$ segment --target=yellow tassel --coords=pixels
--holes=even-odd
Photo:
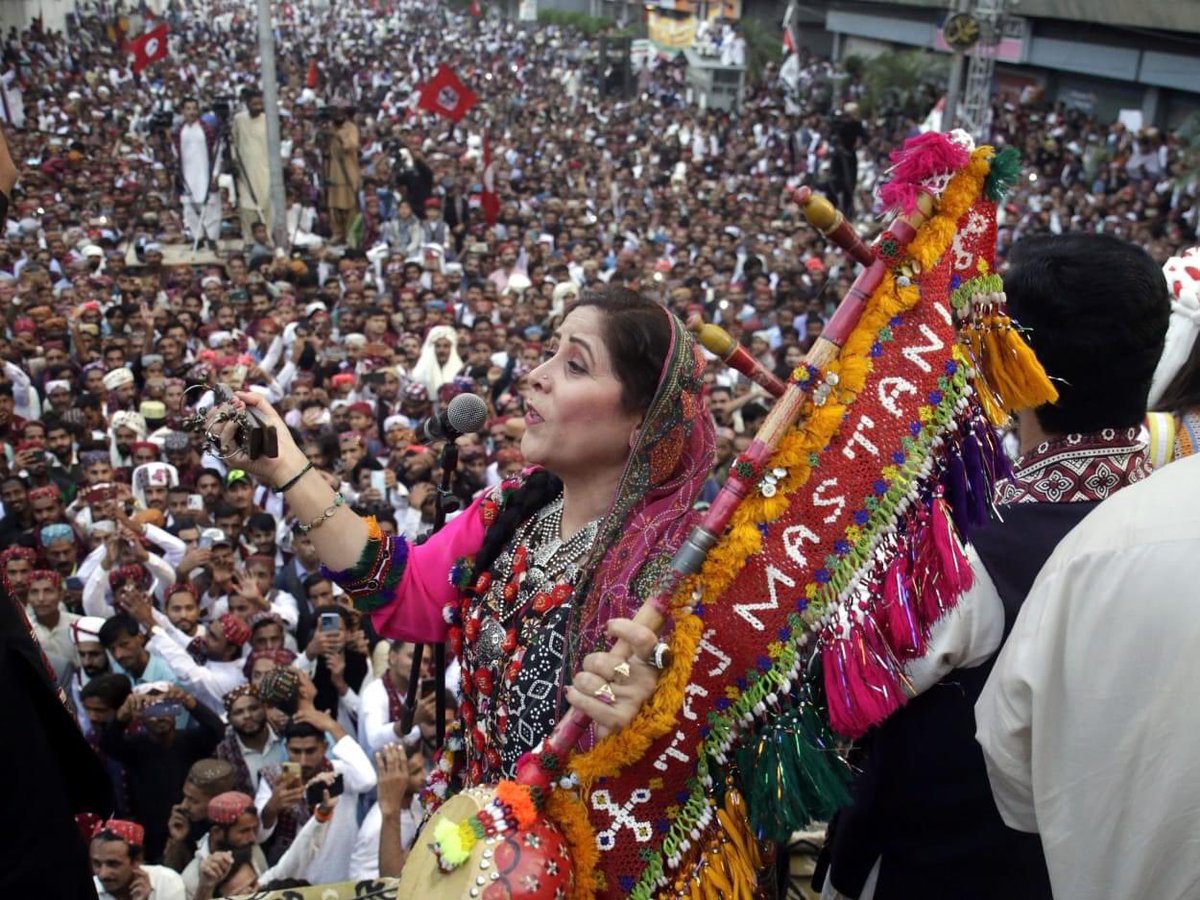
[[[1003,327],[997,317],[988,317],[983,330],[983,376],[1000,399],[1002,408],[1008,412],[1014,409],[1014,399],[1018,391],[1009,376],[1005,347],[1003,341]]]
[[[978,374],[972,383],[981,406],[989,421],[996,427],[1000,427],[1006,424],[1010,416],[1006,411],[1001,400],[995,394],[991,386],[983,376]]]
[[[711,830],[693,872],[692,895],[701,897],[705,900],[753,900],[762,863],[760,849],[750,829],[743,799],[735,787],[728,786],[724,808],[717,810],[716,827]]]
[[[565,839],[570,849],[574,881],[571,900],[593,900],[596,889],[596,875],[599,853],[586,808],[577,795],[568,790],[554,790],[548,794],[544,811],[548,819],[553,822]]]
[[[1040,362],[1016,328],[1008,326],[1002,334],[1004,350],[1005,368],[1011,382],[1016,390],[1016,394],[1013,399],[1014,408],[1034,408],[1043,404],[1056,402],[1059,395]]]

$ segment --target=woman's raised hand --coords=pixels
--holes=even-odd
[[[652,658],[658,639],[653,631],[628,619],[611,619],[607,626],[608,634],[633,651],[631,655],[610,651],[591,653],[584,658],[582,669],[577,673],[567,693],[567,702],[593,719],[597,738],[601,738],[630,724],[640,709],[653,693],[657,685],[660,671],[645,660]]]
[[[277,487],[296,475],[308,462],[303,452],[296,444],[282,418],[267,400],[257,393],[240,391],[235,393],[232,403],[235,410],[252,409],[257,412],[265,427],[274,427],[279,451],[275,457],[262,456],[252,460],[236,444],[237,423],[233,421],[215,422],[219,412],[215,409],[209,413],[210,434],[219,438],[222,453],[228,466],[245,470],[270,487]]]

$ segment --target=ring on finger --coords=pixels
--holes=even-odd
[[[622,661],[621,663],[615,666],[613,670],[615,679],[617,679],[620,683],[624,683],[631,675],[631,668],[628,661]]]
[[[612,686],[609,682],[605,682],[593,692],[593,696],[605,704],[611,706],[616,703],[616,698]]]
[[[673,656],[670,646],[667,642],[659,641],[654,647],[649,656],[650,657],[644,661],[648,664],[661,671],[669,667],[671,663]]]

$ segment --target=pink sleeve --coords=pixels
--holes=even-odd
[[[442,642],[446,639],[448,626],[443,613],[444,608],[458,598],[459,590],[451,581],[451,571],[461,557],[473,557],[482,546],[485,530],[481,506],[486,496],[485,492],[423,544],[413,544],[401,536],[383,536],[372,520],[369,539],[358,565],[342,572],[328,573],[352,597],[356,608],[369,612],[375,629],[383,637],[426,643]]]

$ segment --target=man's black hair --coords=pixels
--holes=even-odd
[[[255,618],[251,626],[251,633],[256,634],[262,627],[269,626],[277,626],[283,628],[282,622],[277,618],[271,615],[265,615]]]
[[[106,827],[101,827],[92,837],[92,841],[100,840],[106,842],[119,842],[127,844],[129,855],[131,860],[137,860],[141,858],[143,850],[143,846],[130,843],[125,835],[116,832]]]
[[[245,528],[249,530],[268,531],[274,534],[276,529],[276,519],[272,514],[265,512],[256,512],[248,516],[245,523]]]
[[[285,743],[294,738],[316,738],[323,742],[325,737],[324,732],[308,722],[300,722],[290,721],[283,731],[283,736]]]
[[[333,583],[330,578],[319,572],[308,575],[303,579],[302,584],[306,597],[312,586],[323,582]]]
[[[107,649],[114,645],[122,637],[136,637],[140,632],[139,624],[129,614],[122,612],[118,612],[107,620],[100,629],[99,638],[102,645]]]
[[[1085,433],[1138,426],[1144,419],[1150,383],[1163,348],[1170,311],[1167,286],[1159,265],[1143,249],[1110,235],[1075,234],[1033,236],[1017,242],[1008,256],[1009,268],[1003,279],[1011,316],[1027,331],[1026,337],[1059,391],[1059,401],[1036,409],[1038,423],[1049,434]]]
[[[200,527],[194,518],[190,516],[180,516],[174,518],[172,523],[167,530],[173,535],[178,536],[180,532],[194,528]]]
[[[98,698],[114,710],[119,708],[133,690],[129,679],[126,675],[117,673],[104,673],[91,679],[80,690],[80,699]]]

